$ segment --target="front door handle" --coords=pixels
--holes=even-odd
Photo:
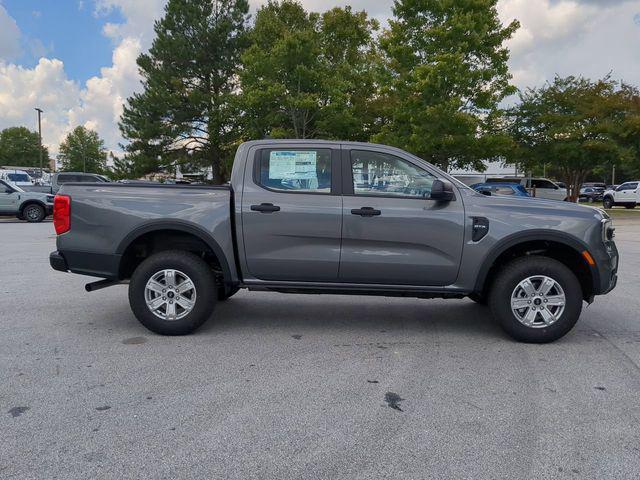
[[[259,205],[251,205],[250,209],[253,211],[257,211],[263,213],[268,213],[280,211],[280,206],[274,205],[270,203],[263,203]]]
[[[363,207],[359,209],[353,209],[351,210],[351,214],[366,217],[378,216],[381,215],[381,211],[373,208],[371,207]]]

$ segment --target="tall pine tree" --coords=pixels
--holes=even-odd
[[[156,37],[149,52],[140,56],[137,61],[143,80],[144,91],[129,98],[120,122],[121,133],[130,143],[125,147],[139,174],[156,171],[176,163],[185,163],[211,167],[215,183],[224,182],[225,168],[238,137],[237,124],[238,115],[234,106],[238,88],[237,73],[240,55],[245,46],[249,4],[247,0],[168,0],[164,17],[155,24]]]
[[[500,22],[496,8],[497,0],[396,0],[393,11],[395,16],[381,40],[382,47],[387,56],[389,76],[392,80],[385,90],[386,102],[386,124],[374,140],[396,145],[446,169],[453,166],[482,168],[482,160],[498,156],[507,150],[510,143],[508,137],[500,133],[502,116],[499,107],[501,100],[515,92],[515,88],[511,86],[507,63],[509,55],[504,43],[519,28],[516,21],[505,27]]]

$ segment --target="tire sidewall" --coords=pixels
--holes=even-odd
[[[22,212],[22,216],[27,222],[32,223],[37,223],[41,222],[44,218],[45,214],[44,208],[39,205],[35,204],[30,204],[25,207]],[[26,213],[31,209],[38,209],[39,214],[37,218],[32,218]]]
[[[216,301],[215,277],[205,262],[194,254],[180,251],[168,251],[155,254],[145,260],[137,267],[132,276],[129,287],[129,299],[131,308],[136,317],[145,327],[154,332],[163,335],[183,335],[191,333],[198,329],[212,314]],[[187,315],[179,320],[169,321],[161,319],[151,312],[145,302],[145,289],[148,281],[154,274],[165,269],[173,269],[181,271],[189,277],[195,285],[196,293],[196,303],[192,311]]]
[[[514,338],[520,341],[534,343],[545,343],[553,341],[563,336],[572,329],[581,314],[583,299],[582,291],[579,281],[571,271],[564,265],[556,260],[550,258],[533,256],[514,261],[501,271],[492,289],[490,300],[490,305],[494,315],[504,330]],[[515,316],[511,309],[511,296],[515,288],[522,280],[535,275],[545,275],[559,283],[563,290],[566,298],[565,309],[560,318],[552,325],[541,328],[532,328],[522,324]]]
[[[611,209],[613,206],[613,201],[608,197],[603,200],[603,207],[606,209]]]

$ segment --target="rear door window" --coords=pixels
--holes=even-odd
[[[290,192],[330,194],[332,181],[331,149],[264,149],[258,152],[257,167],[257,183],[261,186],[268,189],[283,192]]]

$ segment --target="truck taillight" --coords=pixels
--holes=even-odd
[[[70,230],[70,215],[71,197],[64,195],[56,195],[54,198],[53,217],[53,221],[56,233],[59,235],[64,233]]]

